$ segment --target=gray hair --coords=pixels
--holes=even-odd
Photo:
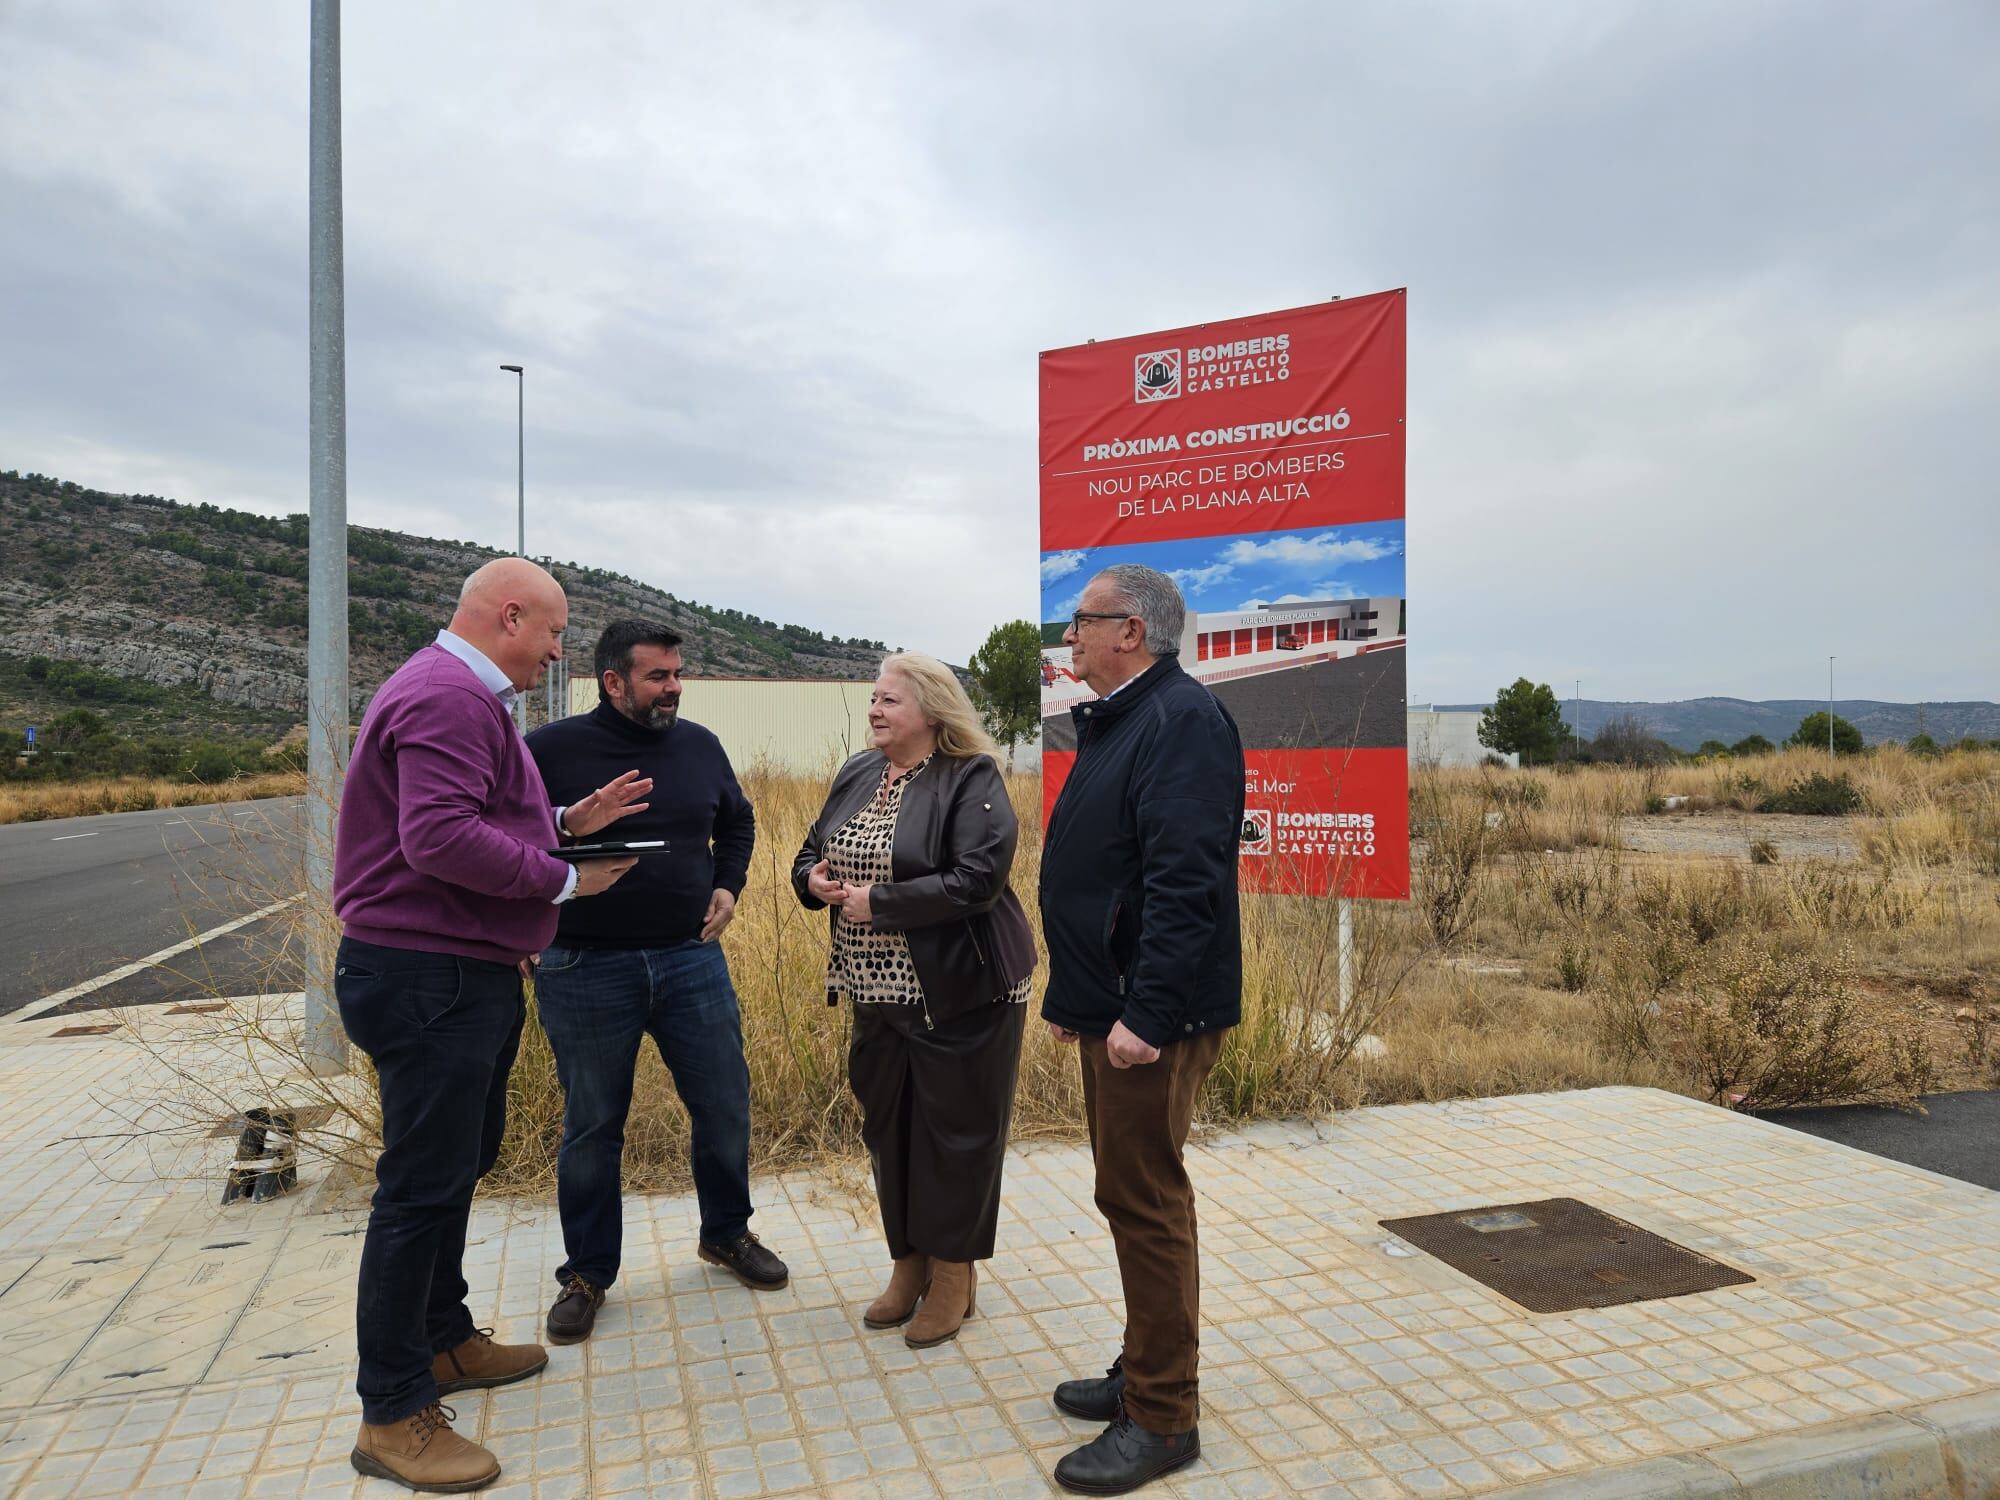
[[[1145,623],[1144,640],[1147,652],[1156,657],[1179,655],[1186,607],[1180,589],[1169,576],[1146,566],[1135,564],[1118,564],[1104,568],[1096,577],[1112,584],[1126,608]]]

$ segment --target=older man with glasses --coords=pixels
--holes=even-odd
[[[1121,564],[1092,578],[1064,636],[1075,676],[1101,696],[1072,708],[1078,755],[1048,824],[1042,861],[1040,899],[1051,970],[1042,1013],[1058,1040],[1078,1044],[1099,1205],[1112,1229],[1128,1318],[1121,1352],[1104,1378],[1064,1381],[1052,1397],[1060,1411],[1109,1424],[1095,1440],[1063,1457],[1054,1470],[1059,1484],[1087,1494],[1122,1494],[1187,1463],[1198,1454],[1198,1275],[1195,1203],[1182,1156],[1197,1097],[1240,1010],[1241,966],[1236,873],[1244,803],[1244,762],[1237,728],[1224,706],[1177,663],[1185,606],[1172,580],[1150,568]]]

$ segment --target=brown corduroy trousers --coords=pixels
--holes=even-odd
[[[1196,1426],[1198,1410],[1199,1267],[1194,1193],[1184,1167],[1183,1152],[1197,1097],[1220,1052],[1224,1033],[1213,1032],[1165,1046],[1155,1063],[1122,1069],[1111,1066],[1103,1038],[1082,1037],[1079,1044],[1086,1114],[1095,1165],[1095,1202],[1110,1226],[1118,1259],[1127,1319],[1122,1352],[1125,1412],[1142,1428],[1158,1434],[1181,1434]]]

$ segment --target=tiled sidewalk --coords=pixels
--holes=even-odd
[[[1204,1222],[1203,1458],[1148,1494],[1472,1495],[1573,1476],[1577,1495],[1824,1493],[1830,1472],[1884,1494],[1950,1493],[1933,1426],[1959,1423],[1961,1464],[2000,1404],[2000,1196],[1648,1090],[1609,1090],[1353,1112],[1318,1125],[1259,1126],[1210,1138],[1190,1152]],[[1117,1278],[1082,1147],[1038,1146],[1012,1154],[999,1253],[980,1284],[980,1315],[955,1343],[920,1354],[858,1322],[887,1269],[868,1208],[809,1175],[760,1182],[757,1229],[793,1266],[789,1288],[756,1295],[695,1260],[691,1199],[629,1200],[626,1273],[587,1345],[553,1349],[549,1371],[523,1386],[455,1398],[461,1428],[494,1448],[506,1468],[494,1496],[1042,1496],[1054,1461],[1093,1430],[1052,1410],[1051,1385],[1108,1364],[1122,1326]],[[175,1183],[94,1142],[110,1115],[88,1101],[145,1089],[144,1058],[113,1038],[52,1038],[55,1022],[0,1027],[0,1496],[387,1496],[404,1492],[352,1474],[351,1313],[359,1215],[313,1212],[309,1194],[266,1205],[213,1206],[228,1141],[204,1143],[164,1163],[205,1176]],[[1574,1195],[1756,1275],[1744,1288],[1592,1312],[1534,1317],[1382,1232],[1378,1218],[1558,1195]],[[484,1201],[476,1211],[467,1275],[503,1338],[535,1337],[561,1250],[552,1208]],[[1850,1450],[1860,1457],[1799,1471],[1800,1457]],[[130,1179],[105,1180],[93,1155]]]

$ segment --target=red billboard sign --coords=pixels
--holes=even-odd
[[[1096,695],[1071,674],[1060,631],[1087,579],[1111,563],[1142,562],[1174,577],[1189,605],[1180,661],[1231,709],[1244,738],[1247,774],[1242,870],[1246,890],[1400,898],[1408,894],[1404,522],[1406,298],[1401,290],[1298,309],[1044,352],[1039,373],[1045,819],[1075,758],[1069,708]]]

